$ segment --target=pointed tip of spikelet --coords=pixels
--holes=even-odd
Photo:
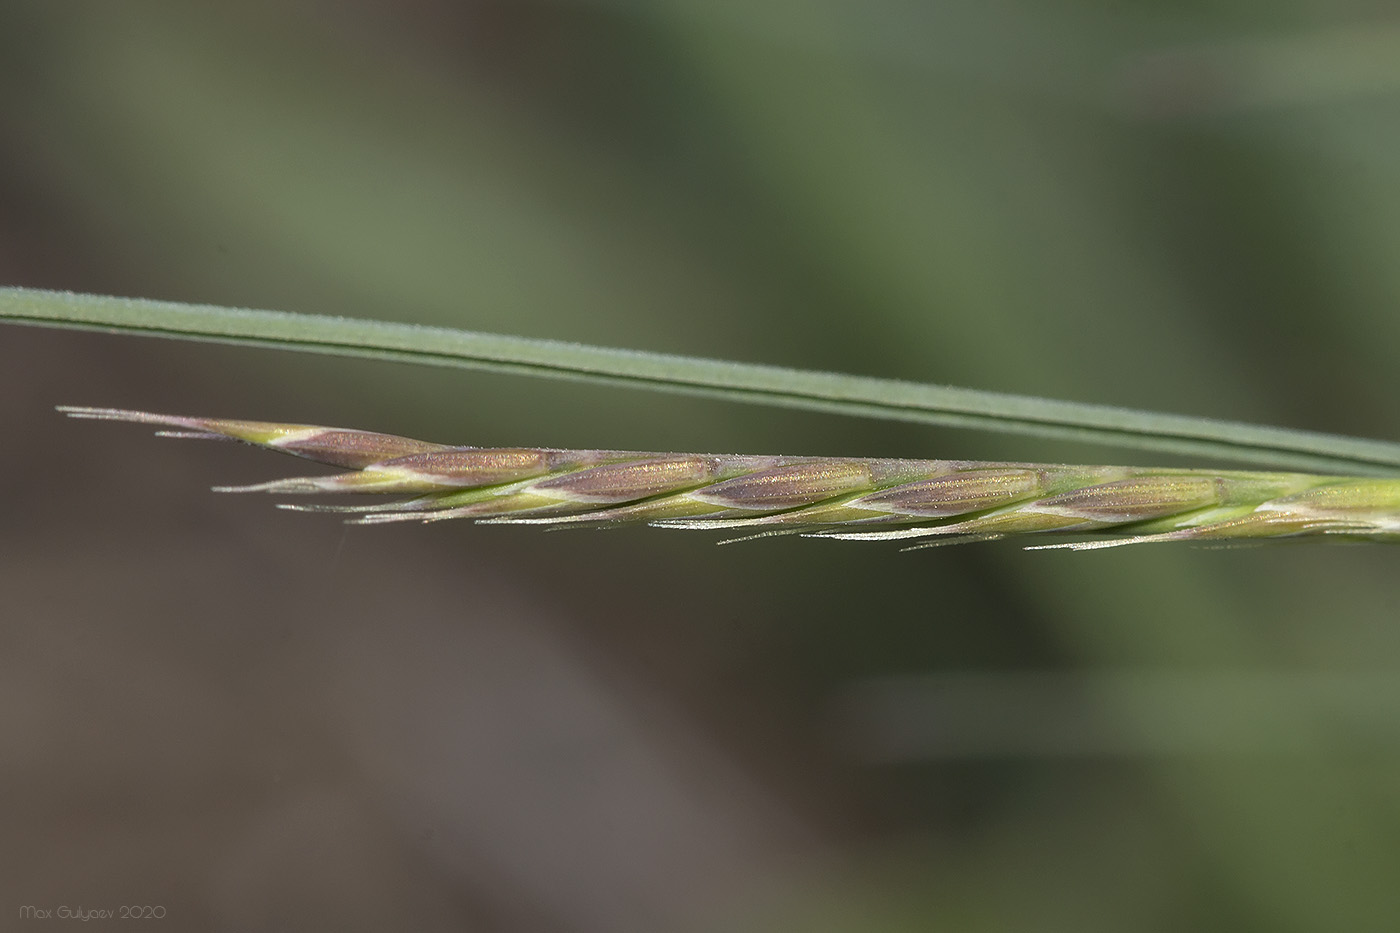
[[[317,462],[356,470],[397,457],[444,449],[441,445],[375,432],[334,428],[312,425],[179,416],[121,409],[72,406],[58,406],[58,410],[73,418],[130,422],[153,425],[165,429],[157,432],[161,436],[206,439],[231,439],[290,454]]]
[[[131,410],[74,406],[57,406],[58,411],[76,419],[121,421],[154,425],[176,430],[157,432],[163,436],[186,437],[220,436],[262,446],[275,447],[326,430],[317,426],[167,415]]]

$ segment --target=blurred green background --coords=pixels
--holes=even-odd
[[[51,406],[79,404],[363,427],[454,443],[1106,462],[1162,457],[506,376],[8,327],[0,331],[0,484],[10,491],[0,522],[0,908],[163,904],[175,929],[1393,931],[1400,923],[1400,652],[1395,550],[1381,547],[1147,548],[1074,555],[995,544],[922,550],[782,538],[717,548],[710,536],[636,529],[556,534],[495,526],[354,528],[205,490],[296,471],[250,450],[157,442],[133,427],[63,423]],[[1400,20],[1375,2],[1167,3],[655,0],[78,3],[17,2],[0,6],[0,277],[7,284],[379,318],[911,379],[1392,438],[1400,386]]]

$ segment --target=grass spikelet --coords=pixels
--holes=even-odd
[[[70,417],[154,424],[166,436],[232,439],[342,468],[339,474],[278,480],[242,487],[215,487],[221,491],[287,494],[370,493],[409,497],[372,506],[284,506],[298,510],[349,512],[361,524],[467,518],[487,523],[535,524],[555,528],[643,523],[672,528],[753,532],[735,540],[784,534],[852,540],[914,540],[919,547],[1029,535],[1073,536],[1078,539],[1034,546],[1088,549],[1167,541],[1251,541],[1318,536],[1360,540],[1400,541],[1400,478],[1367,478],[1299,473],[965,461],[658,453],[600,450],[454,447],[372,432],[304,425],[162,415],[113,409],[62,408]]]

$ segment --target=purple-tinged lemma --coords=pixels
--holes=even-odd
[[[101,408],[62,408],[71,417],[154,424],[167,436],[235,439],[349,471],[220,489],[233,492],[390,494],[409,497],[374,506],[285,506],[307,510],[353,512],[358,523],[469,518],[490,522],[556,525],[643,522],[662,527],[735,530],[763,534],[791,532],[850,540],[914,540],[929,544],[1031,534],[1069,535],[1085,539],[1046,546],[1082,549],[1171,540],[1220,541],[1324,535],[1352,539],[1400,541],[1400,481],[1293,473],[964,461],[690,454],[539,448],[485,448],[446,446],[380,433],[315,426],[161,415]]]

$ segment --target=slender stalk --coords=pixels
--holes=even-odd
[[[610,525],[629,522],[684,529],[729,529],[754,534],[792,533],[849,540],[911,540],[936,544],[1024,535],[1071,535],[1084,539],[1044,546],[1085,549],[1155,541],[1273,539],[1320,535],[1400,542],[1400,478],[1375,478],[1297,473],[966,461],[693,454],[540,448],[483,448],[446,446],[378,433],[316,426],[174,416],[99,408],[63,408],[72,417],[154,424],[168,436],[235,439],[344,469],[343,473],[280,480],[219,491],[289,494],[372,493],[400,496],[384,505],[283,506],[305,510],[356,513],[351,520],[363,524],[467,518],[494,523]]]
[[[1386,476],[1400,475],[1400,443],[919,383],[635,351],[366,320],[0,287],[0,321],[187,339],[519,373],[713,397],[800,409],[989,430],[1221,458],[1276,467]]]

